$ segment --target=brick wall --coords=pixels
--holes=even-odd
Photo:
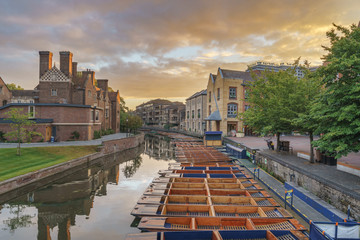
[[[40,81],[38,86],[39,92],[39,103],[71,103],[71,90],[70,92],[71,87],[71,83],[69,82],[48,82]],[[57,91],[57,95],[55,96],[51,96],[51,89],[56,89]]]

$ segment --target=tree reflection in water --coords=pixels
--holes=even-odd
[[[142,157],[140,155],[135,158],[135,159],[128,161],[125,163],[125,167],[122,170],[124,174],[125,177],[128,178],[132,177],[134,175],[141,165],[142,161]]]
[[[4,225],[7,226],[2,229],[3,230],[9,230],[12,234],[17,228],[28,227],[32,225],[36,223],[30,220],[36,216],[36,214],[32,215],[22,213],[29,206],[19,204],[15,204],[13,205],[7,205],[6,208],[8,208],[10,214],[15,215],[3,221]]]

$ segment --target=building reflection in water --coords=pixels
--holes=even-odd
[[[37,223],[38,227],[37,240],[46,240],[51,239],[50,229],[58,228],[58,239],[71,239],[70,227],[75,225],[76,215],[82,215],[89,216],[94,200],[94,196],[102,196],[107,194],[107,184],[118,184],[119,180],[119,164],[125,162],[129,164],[129,168],[124,171],[126,177],[132,176],[140,166],[142,162],[141,154],[144,150],[144,144],[138,148],[128,150],[114,156],[113,155],[102,158],[93,165],[61,179],[56,181],[54,184],[44,187],[10,201],[0,207],[1,212],[3,212],[2,206],[7,209],[11,217],[3,221],[5,227],[1,230],[8,230],[13,233],[17,228],[22,228],[27,227],[36,223],[36,214],[30,214],[26,213],[25,208],[34,207],[37,209]]]
[[[145,151],[144,153],[155,159],[160,160],[165,160],[163,159],[170,160],[175,160],[175,148],[173,148],[169,138],[168,137],[156,135],[156,137],[148,135],[146,135],[145,138]]]

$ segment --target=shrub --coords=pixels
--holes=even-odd
[[[94,134],[94,139],[98,139],[101,138],[101,131],[96,131],[95,129]]]
[[[75,131],[71,133],[71,137],[69,138],[76,140],[78,140],[80,136],[80,133],[77,131]]]
[[[6,141],[5,134],[4,132],[0,131],[0,142],[5,142]]]

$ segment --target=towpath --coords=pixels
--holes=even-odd
[[[114,134],[108,135],[102,137],[99,139],[92,140],[86,141],[71,141],[55,142],[51,143],[49,142],[29,143],[25,143],[21,144],[22,149],[23,148],[30,147],[45,147],[66,146],[86,146],[97,145],[101,145],[103,141],[118,139],[125,138],[127,135],[127,133],[118,133]],[[0,148],[15,148],[17,147],[17,143],[0,143]]]

